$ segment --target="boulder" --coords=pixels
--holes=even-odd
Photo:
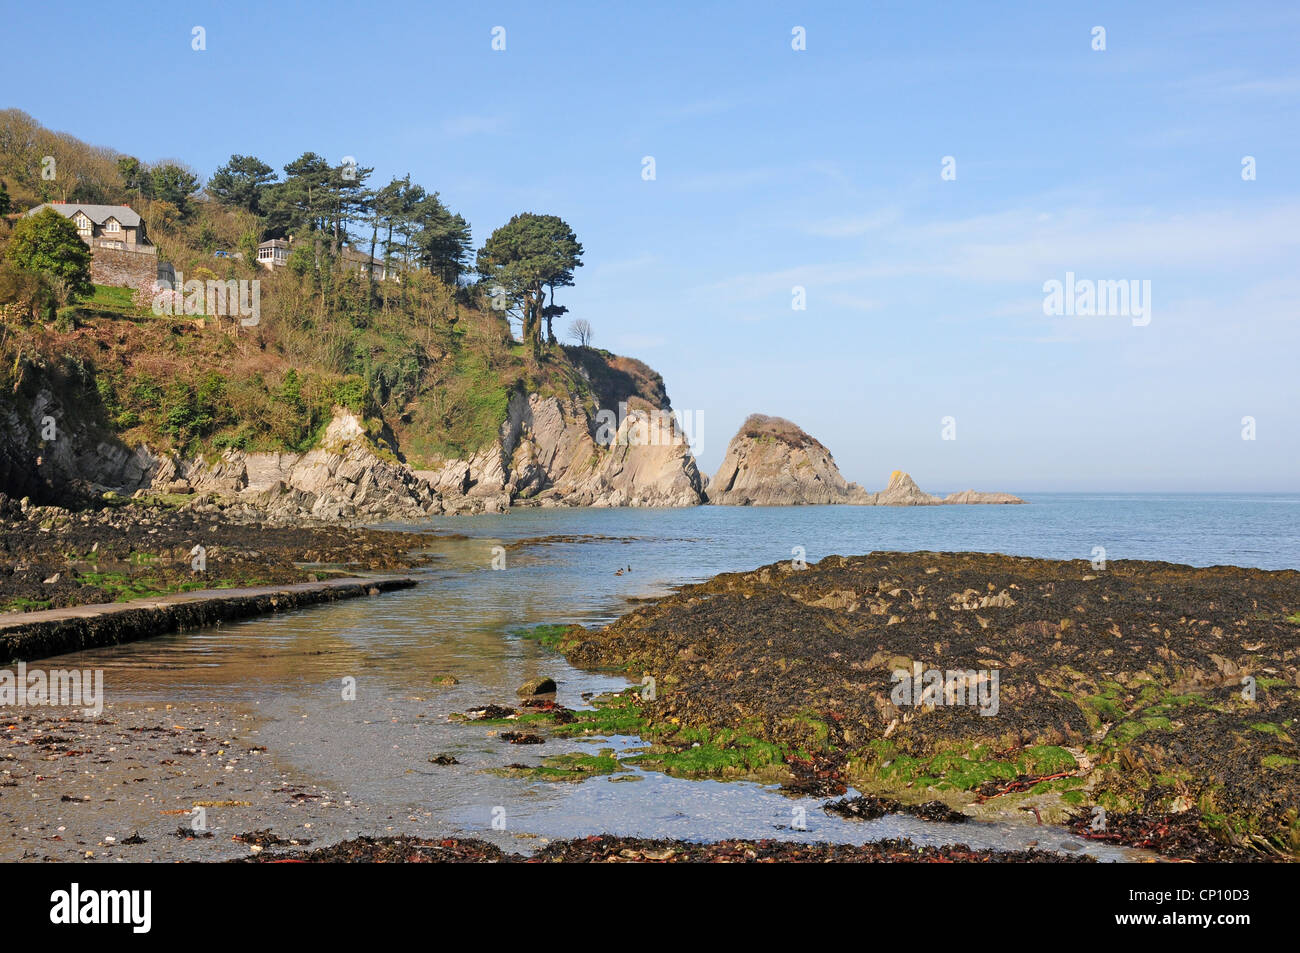
[[[519,687],[516,691],[517,696],[524,698],[553,694],[558,690],[555,681],[547,676],[529,680]]]

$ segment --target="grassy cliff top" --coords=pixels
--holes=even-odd
[[[774,440],[796,449],[811,447],[825,449],[818,441],[795,424],[787,419],[759,414],[752,414],[744,421],[736,437],[745,437],[757,440]]]

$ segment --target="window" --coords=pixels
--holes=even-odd
[[[91,230],[91,223],[89,219],[83,215],[79,214],[74,218],[78,232],[89,233]]]
[[[115,219],[110,219],[105,224],[105,231],[108,233],[117,233],[121,231],[120,223]]]

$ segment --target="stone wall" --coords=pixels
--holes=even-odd
[[[126,250],[97,247],[93,249],[91,269],[93,283],[104,285],[135,288],[140,293],[136,299],[146,303],[151,299],[154,284],[157,278],[158,255]]]

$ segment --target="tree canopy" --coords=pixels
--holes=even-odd
[[[189,200],[199,189],[199,181],[197,176],[176,163],[164,163],[150,169],[148,181],[149,197],[175,205],[184,214],[188,213]]]
[[[543,321],[561,313],[554,304],[554,288],[573,285],[573,270],[582,265],[583,249],[571,227],[557,216],[523,213],[513,216],[510,221],[493,232],[478,253],[476,263],[478,272],[491,286],[488,293],[494,297],[503,297],[518,310],[524,342],[531,342],[535,354],[541,351]],[[551,304],[546,305],[546,288],[551,289]]]
[[[228,162],[216,170],[207,185],[207,191],[220,202],[256,214],[260,214],[262,198],[269,185],[277,179],[273,168],[255,157],[234,154]]]
[[[537,354],[543,342],[555,342],[554,322],[568,311],[557,299],[557,290],[572,285],[584,252],[571,227],[557,216],[528,213],[514,216],[475,251],[470,223],[443,200],[440,193],[401,174],[382,184],[373,181],[373,170],[349,158],[339,162],[308,150],[278,169],[255,155],[234,153],[204,182],[180,160],[145,161],[118,151],[90,146],[68,135],[48,131],[24,112],[0,109],[0,212],[6,187],[14,209],[23,210],[39,202],[59,200],[133,205],[149,223],[150,236],[164,256],[182,262],[192,255],[203,260],[238,249],[239,257],[225,260],[222,268],[258,271],[258,244],[271,238],[296,238],[290,271],[311,276],[317,290],[337,289],[334,273],[359,269],[353,259],[341,260],[346,246],[380,259],[400,281],[377,290],[375,269],[365,269],[369,288],[356,312],[367,317],[381,300],[386,314],[391,302],[421,295],[416,286],[439,287],[464,299],[500,286],[506,315]],[[480,278],[478,291],[465,288],[468,278]],[[497,327],[505,341],[508,329]]]
[[[70,301],[93,294],[90,270],[91,251],[79,236],[75,223],[52,209],[47,208],[34,215],[23,217],[15,224],[6,251],[6,257],[17,266],[59,280],[66,290],[66,299]]]

